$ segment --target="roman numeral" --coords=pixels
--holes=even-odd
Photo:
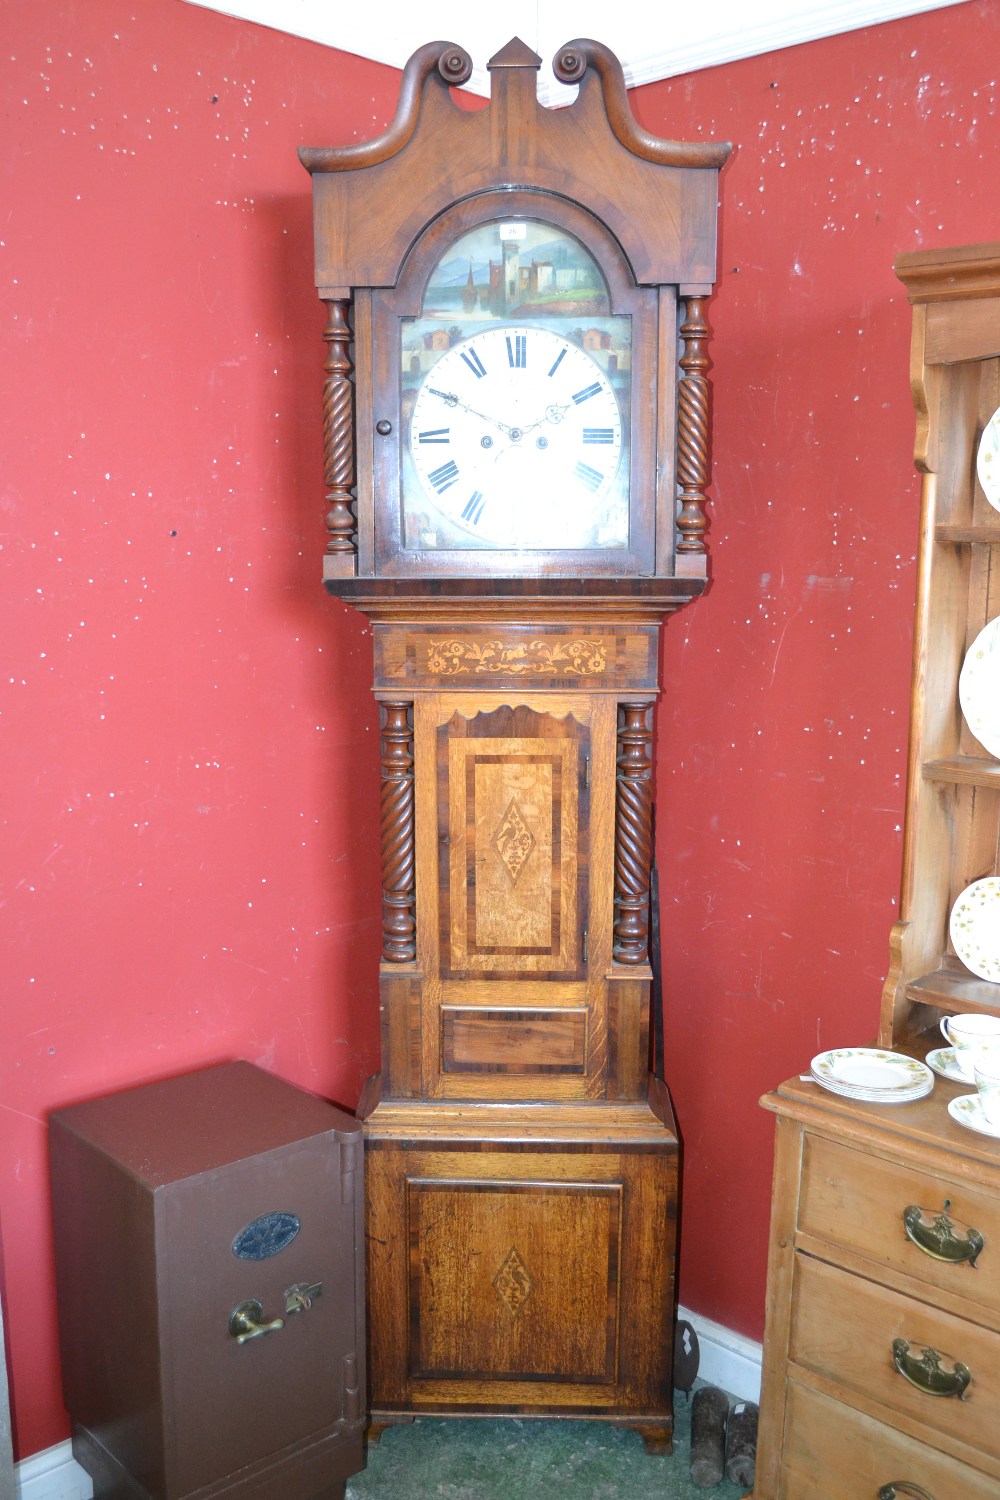
[[[449,461],[428,474],[429,481],[439,494],[442,494],[457,481],[459,474],[458,465],[453,461]]]
[[[477,352],[472,348],[461,353],[461,358],[465,362],[476,377],[481,378],[486,374],[486,370]]]
[[[610,428],[599,428],[583,427],[583,443],[588,444],[612,444],[614,440],[614,430]]]
[[[506,335],[506,341],[508,361],[511,368],[526,368],[526,335]]]
[[[565,357],[567,352],[565,348],[560,351],[560,352],[551,367],[547,373],[549,377],[554,376],[560,364]]]
[[[461,514],[463,519],[469,521],[473,524],[478,524],[485,505],[485,500],[481,492],[474,490]]]
[[[575,477],[594,493],[604,481],[604,475],[583,462],[577,462],[574,469]]]
[[[573,394],[572,399],[576,404],[580,404],[601,392],[601,387],[599,383],[595,382]]]
[[[418,433],[418,442],[422,444],[446,444],[450,442],[450,428],[443,428],[424,431]]]

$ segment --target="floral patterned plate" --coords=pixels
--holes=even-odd
[[[977,455],[977,472],[981,486],[988,502],[996,509],[1000,510],[1000,409],[998,409],[987,423],[982,435]]]
[[[959,676],[959,700],[964,717],[975,737],[991,755],[1000,759],[1000,615],[984,627],[968,650]]]
[[[933,1087],[933,1074],[923,1063],[902,1054],[874,1048],[839,1048],[820,1054],[812,1060],[810,1072],[813,1079],[822,1086],[843,1096],[865,1101],[886,1103],[905,1102],[921,1097]]]
[[[949,927],[951,941],[960,959],[972,973],[983,979],[1000,984],[1000,876],[990,876],[972,883],[959,896],[952,910]]]
[[[991,1124],[986,1118],[978,1093],[956,1097],[949,1102],[948,1111],[952,1118],[965,1127],[1000,1140],[1000,1128]]]

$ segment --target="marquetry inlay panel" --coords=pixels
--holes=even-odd
[[[492,629],[470,627],[457,630],[434,626],[405,628],[375,626],[376,684],[385,689],[492,685],[513,680],[529,688],[581,688],[627,691],[655,689],[657,665],[657,631],[650,627],[608,631],[590,626],[539,628],[505,624]]]
[[[589,792],[585,784],[590,730],[571,715],[559,718],[519,704],[466,718],[458,713],[438,729],[440,912],[441,973],[443,978],[583,977],[587,884],[587,836]]]
[[[622,1224],[622,1184],[571,1181],[567,1183],[409,1179],[407,1187],[411,1375],[443,1378],[548,1381],[564,1379],[605,1384],[616,1380],[619,1283]],[[566,1318],[565,1287],[572,1286],[577,1317]]]

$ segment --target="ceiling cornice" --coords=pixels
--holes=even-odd
[[[549,63],[558,48],[576,37],[594,37],[610,48],[621,61],[628,85],[634,86],[962,2],[966,0],[757,0],[751,9],[743,0],[716,0],[715,4],[677,6],[669,16],[649,10],[648,0],[627,0],[615,7],[592,0],[577,0],[571,9],[557,0],[509,0],[501,7],[470,8],[466,0],[439,0],[431,7],[413,5],[412,0],[384,0],[378,7],[338,4],[330,0],[184,0],[191,3],[401,69],[410,55],[431,37],[455,42],[469,52],[476,65],[467,89],[486,98],[490,95],[486,61],[516,33],[544,59],[538,92],[543,104],[566,103],[576,92],[555,82]]]

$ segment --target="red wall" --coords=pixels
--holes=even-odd
[[[0,1053],[0,1203],[19,1453],[62,1439],[45,1160],[46,1112],[75,1099],[240,1055],[351,1106],[377,1059],[377,738],[366,627],[321,591],[320,312],[312,290],[309,184],[294,151],[371,136],[392,116],[399,79],[393,71],[170,0],[8,7],[4,81],[3,288],[7,350],[0,369],[4,799]],[[659,854],[666,945],[669,1068],[686,1148],[681,1295],[687,1306],[751,1335],[761,1335],[771,1127],[756,1098],[822,1048],[872,1034],[898,880],[916,500],[907,376],[908,309],[890,269],[896,251],[998,235],[986,198],[996,174],[998,8],[974,3],[636,91],[640,122],[660,135],[730,137],[738,147],[722,181],[721,287],[714,303],[713,588],[667,627],[665,704],[659,716]]]
[[[642,124],[659,134],[729,138],[737,146],[721,180],[720,286],[711,306],[714,366],[712,585],[707,597],[669,622],[665,635],[665,705],[659,716],[659,857],[667,992],[668,1072],[685,1148],[680,1298],[688,1307],[757,1338],[762,1332],[773,1121],[755,1100],[825,1048],[869,1041],[875,1033],[899,888],[919,482],[912,466],[914,420],[908,385],[910,308],[891,267],[898,252],[1000,238],[995,190],[1000,142],[1000,7],[984,0],[644,88],[632,97]]]

